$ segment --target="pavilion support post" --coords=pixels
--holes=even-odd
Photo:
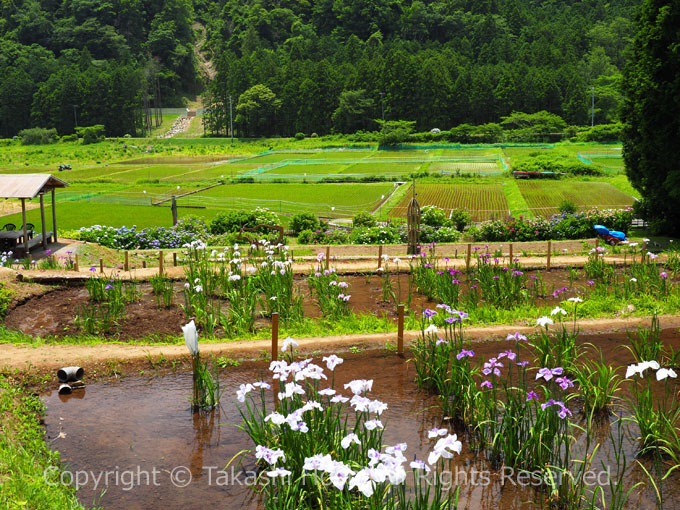
[[[56,244],[57,240],[57,233],[56,210],[55,191],[53,188],[51,191],[52,209],[53,231],[53,240]],[[44,227],[43,230],[44,232]]]
[[[25,256],[28,257],[29,253],[28,235],[27,231],[26,212],[25,199],[23,198],[21,199],[22,209],[23,231],[23,238],[24,242]]]
[[[44,196],[41,192],[40,197],[40,205],[41,217],[42,239],[42,245],[44,250],[47,250],[47,240],[46,231],[44,205]]]

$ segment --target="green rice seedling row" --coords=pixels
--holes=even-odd
[[[566,201],[574,202],[580,209],[599,208],[607,209],[614,208],[624,208],[632,206],[635,199],[629,195],[609,184],[604,182],[547,181],[524,181],[518,183],[520,190],[528,205],[535,215],[549,217],[559,212],[560,204]]]
[[[421,207],[431,205],[441,208],[448,212],[454,209],[464,209],[470,212],[474,221],[481,221],[494,218],[506,217],[508,213],[508,204],[501,186],[496,184],[483,185],[475,184],[416,184],[416,197]],[[400,203],[391,211],[390,216],[405,217],[409,203],[412,197],[412,191],[410,188]]]

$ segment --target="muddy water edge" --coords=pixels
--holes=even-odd
[[[47,439],[80,484],[79,499],[88,509],[97,503],[106,509],[145,510],[182,508],[253,509],[264,508],[259,494],[250,487],[256,470],[253,454],[242,456],[230,464],[230,460],[240,452],[254,447],[246,434],[237,428],[241,421],[234,394],[240,384],[269,378],[265,362],[244,362],[240,366],[223,370],[221,379],[225,392],[220,408],[210,413],[192,413],[188,404],[192,382],[191,373],[181,372],[154,377],[134,376],[89,385],[66,397],[54,391],[43,396],[48,410],[45,422]],[[389,403],[388,411],[383,415],[385,445],[408,442],[407,457],[426,458],[431,445],[426,432],[434,427],[446,426],[435,397],[417,389],[413,365],[391,353],[376,351],[343,355],[346,361],[336,369],[335,387],[341,391],[344,383],[357,378],[374,378],[372,397]],[[451,460],[449,477],[461,490],[459,509],[545,509],[544,494],[529,486],[520,486],[502,470],[493,469],[481,453],[470,451],[463,431],[457,431],[463,442],[463,453]],[[593,462],[593,471],[602,482],[615,475],[616,465],[610,439],[617,439],[619,432],[615,415],[596,426],[593,431],[594,443],[602,443]],[[581,336],[580,343],[594,345],[608,362],[623,367],[634,360],[622,346],[628,342],[625,333]],[[627,488],[648,480],[636,461],[636,427],[628,422],[622,429],[627,468],[623,480]],[[674,473],[663,484],[664,508],[680,508],[680,476]],[[653,492],[648,484],[634,490],[627,508],[657,509]],[[476,357],[489,358],[508,348],[506,341],[475,342]],[[676,330],[664,330],[662,338],[667,347],[680,348],[680,336]],[[584,435],[575,430],[575,458],[583,454]],[[582,417],[575,412],[575,423],[583,425]],[[617,414],[630,415],[623,405]],[[643,458],[642,463],[649,469],[652,465]],[[605,497],[610,489],[604,487]]]

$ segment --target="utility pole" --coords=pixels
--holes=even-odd
[[[234,141],[233,126],[233,122],[232,97],[233,96],[229,95],[229,102],[230,122],[230,126],[231,142],[233,146]]]
[[[78,105],[73,104],[72,107],[73,107],[74,115],[75,128],[79,127],[78,126],[77,113],[77,109]]]
[[[594,89],[595,91],[594,87],[591,87],[591,127],[595,126],[594,125]]]

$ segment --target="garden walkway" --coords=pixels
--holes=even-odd
[[[123,373],[144,367],[150,368],[150,362],[163,357],[169,360],[188,358],[187,348],[183,344],[171,345],[104,344],[94,345],[55,345],[5,344],[0,351],[0,370],[23,371],[30,368],[31,372],[49,372],[66,365],[77,365],[86,368],[90,378],[110,373],[112,362],[116,362],[117,369]],[[351,346],[367,349],[384,347],[388,341],[394,346],[396,342],[396,332],[387,333],[347,335],[297,339],[300,352],[311,353],[347,352]],[[205,355],[226,356],[233,359],[257,359],[269,351],[271,344],[269,339],[244,341],[200,343],[201,353]],[[628,330],[633,330],[637,327],[649,325],[649,318],[626,318],[586,319],[578,321],[581,333],[609,333]],[[465,327],[465,334],[474,341],[480,341],[505,338],[507,334],[517,331],[524,334],[536,331],[536,326],[512,326]],[[680,316],[660,316],[660,324],[663,329],[680,327]],[[405,342],[406,346],[418,336],[419,331],[405,331]]]

